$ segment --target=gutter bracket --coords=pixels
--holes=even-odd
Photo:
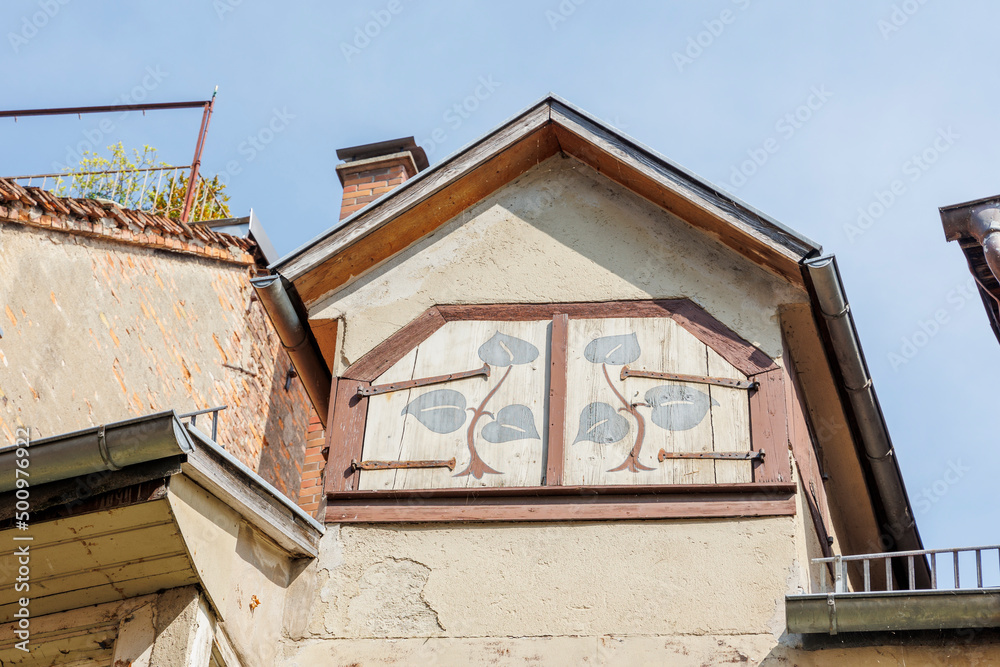
[[[827,598],[827,602],[829,614],[829,635],[838,635],[837,615],[836,610],[835,593],[828,593]]]
[[[98,449],[102,460],[109,470],[116,471],[121,469],[120,466],[116,465],[112,459],[106,440],[105,425],[103,424],[98,427],[97,435]]]

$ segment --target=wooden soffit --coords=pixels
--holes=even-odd
[[[818,246],[562,100],[549,96],[455,156],[417,176],[350,217],[329,232],[270,267],[292,282],[307,308],[419,240],[536,165],[560,152],[578,159],[611,180],[677,216],[766,269],[797,286],[804,285],[798,265],[802,258],[820,250]]]

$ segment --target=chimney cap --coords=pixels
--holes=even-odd
[[[413,136],[402,138],[339,149],[336,152],[337,157],[347,162],[373,158],[400,152],[410,152],[418,171],[422,171],[428,167],[429,163],[424,149],[416,144]]]

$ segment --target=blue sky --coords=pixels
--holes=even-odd
[[[1000,363],[1000,352],[957,245],[944,241],[937,207],[999,193],[1000,93],[994,31],[1000,19],[1000,4],[927,0],[820,3],[719,0],[698,3],[579,0],[490,3],[420,3],[404,0],[343,3],[210,0],[163,3],[87,3],[80,0],[10,0],[0,5],[1,109],[206,99],[217,84],[220,90],[202,161],[206,174],[226,173],[235,214],[254,209],[282,254],[300,245],[335,223],[341,195],[335,171],[335,149],[412,134],[427,147],[432,165],[552,91],[836,252],[925,543],[929,548],[997,543],[1000,454],[991,407],[1000,404],[998,384],[989,380]],[[191,162],[200,110],[115,116],[112,132],[101,132],[97,116],[3,120],[0,124],[0,176],[56,171],[83,144],[153,145],[170,164]],[[453,110],[478,89],[477,109],[459,116]]]

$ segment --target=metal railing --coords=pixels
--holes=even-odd
[[[995,562],[1000,573],[1000,545],[947,549],[933,549],[865,554],[849,556],[838,555],[830,557],[812,559],[812,563],[820,565],[820,583],[823,593],[849,593],[847,569],[849,563],[861,562],[864,592],[872,592],[872,562],[885,561],[879,567],[884,567],[885,588],[878,590],[893,591],[893,562],[903,560],[906,565],[906,587],[895,590],[956,590],[962,588],[961,579],[962,566],[959,555],[965,553],[974,553],[976,588],[984,588],[984,553],[988,557],[995,555],[994,560],[985,563]],[[931,579],[930,589],[916,586],[916,562],[918,558],[928,558]],[[950,554],[951,560],[952,586],[943,585],[938,572],[938,557]],[[834,590],[830,592],[828,582],[828,567],[832,572]],[[967,561],[964,568],[967,574],[966,581],[971,581],[970,565]],[[946,556],[941,561],[949,560]],[[946,561],[942,566],[947,567]]]
[[[102,197],[119,203],[124,207],[179,220],[183,211],[186,188],[182,178],[192,167],[188,166],[166,166],[131,169],[39,174],[6,177],[22,186],[33,186],[50,191],[59,196],[77,196],[82,197],[99,189]],[[205,179],[199,175],[190,216],[193,221],[205,220],[206,211],[220,217],[217,212],[228,210],[206,184]],[[47,187],[51,179],[53,186]]]
[[[229,406],[226,405],[215,407],[178,415],[178,418],[182,419],[189,418],[190,425],[196,427],[196,420],[199,415],[211,413],[212,417],[211,439],[217,442],[217,436],[219,413]]]

